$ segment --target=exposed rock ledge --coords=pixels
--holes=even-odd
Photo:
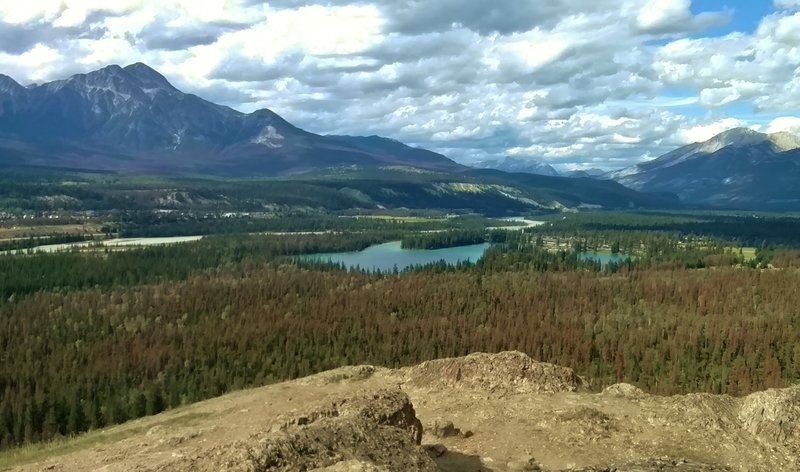
[[[646,472],[799,471],[800,463],[800,386],[757,393],[744,398],[698,394],[669,397],[651,396],[628,384],[614,385],[597,394],[581,392],[581,381],[570,369],[534,361],[520,352],[505,352],[431,361],[416,366],[394,370],[370,366],[345,367],[294,381],[236,393],[92,434],[64,447],[53,446],[46,460],[20,465],[19,470],[188,471],[264,472],[269,471],[523,471]]]

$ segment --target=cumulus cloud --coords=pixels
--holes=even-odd
[[[162,19],[150,23],[134,37],[128,37],[133,43],[140,42],[144,50],[164,50],[171,51],[188,49],[194,46],[213,44],[223,34],[227,32],[236,31],[241,25],[225,23],[191,24],[179,26],[170,26],[168,21]]]
[[[800,0],[775,0],[774,3],[775,7],[779,9],[791,10],[792,9],[800,9]]]
[[[687,144],[707,141],[716,135],[733,128],[746,126],[746,122],[735,118],[727,118],[708,124],[700,125],[682,129],[678,131],[677,135],[682,144]]]
[[[230,0],[209,3],[190,0],[84,0],[72,2],[29,0],[22,2],[0,2],[0,70],[24,83],[56,79],[112,63],[144,62],[160,70],[179,88],[247,112],[266,106],[314,133],[381,134],[433,149],[464,161],[506,155],[543,159],[569,168],[616,167],[655,157],[685,143],[703,140],[729,127],[748,125],[747,121],[723,116],[730,104],[744,103],[776,117],[800,109],[800,14],[798,0],[775,0],[775,11],[761,19],[758,29],[712,37],[706,31],[746,12],[720,11],[695,12],[691,0],[495,0],[489,3],[470,0]],[[796,117],[771,122],[767,128],[796,129]]]
[[[773,120],[768,124],[766,132],[771,134],[781,132],[788,132],[800,135],[800,117],[789,116],[785,117],[780,117]]]
[[[699,102],[704,105],[711,107],[719,107],[733,102],[737,100],[741,97],[741,93],[734,87],[723,87],[719,88],[711,88],[703,89],[700,94],[700,98]]]
[[[691,14],[691,0],[648,0],[638,11],[636,18],[636,26],[641,32],[656,33],[668,33],[698,31],[726,23],[729,19],[729,14],[725,12],[707,12],[697,15]]]
[[[11,55],[0,52],[0,65],[4,65],[10,69],[15,68],[28,71],[27,76],[28,81],[35,81],[43,79],[55,72],[53,66],[46,66],[39,68],[43,64],[53,64],[60,60],[62,56],[57,50],[41,44],[37,44],[30,49],[19,55]]]
[[[657,52],[654,63],[654,69],[664,83],[691,87],[701,90],[701,103],[715,107],[741,99],[752,100],[758,111],[778,113],[794,110],[800,103],[800,80],[797,73],[800,60],[800,12],[792,13],[775,13],[764,18],[754,34],[734,33],[718,38],[680,39],[667,44]]]

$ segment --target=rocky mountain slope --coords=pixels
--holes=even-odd
[[[743,398],[697,394],[669,397],[651,396],[626,383],[614,385],[599,393],[582,392],[582,381],[570,369],[537,362],[518,351],[431,361],[412,367],[393,370],[369,366],[345,367],[298,380],[239,392],[46,447],[0,454],[0,464],[13,470],[194,471],[544,471],[626,471],[631,472],[800,471],[800,386],[757,393]]]
[[[606,208],[662,208],[675,206],[676,198],[671,195],[650,195],[634,191],[615,182],[569,181],[563,178],[503,173],[468,168],[434,152],[377,136],[322,136],[299,129],[268,109],[246,114],[179,91],[160,74],[142,63],[125,67],[113,66],[49,83],[25,87],[0,74],[0,169],[16,183],[20,174],[34,177],[52,174],[52,181],[74,182],[80,172],[168,176],[174,178],[192,177],[195,187],[186,191],[207,194],[207,183],[197,179],[281,177],[268,182],[260,181],[261,188],[280,187],[280,191],[266,191],[270,198],[264,204],[298,204],[341,208],[435,208],[499,213],[578,208],[584,205]],[[54,197],[69,196],[84,204],[73,185]],[[228,206],[231,194],[214,192],[215,202]],[[170,193],[174,193],[176,182],[170,182]],[[247,204],[252,204],[253,193],[248,193]],[[112,187],[112,193],[126,190]]]
[[[788,133],[764,134],[748,129],[738,128],[724,132],[705,142],[687,145],[653,160],[611,173],[610,177],[634,189],[652,192],[669,192],[677,194],[684,202],[743,208],[792,209],[800,207],[800,137]]]
[[[506,156],[501,158],[484,160],[476,162],[472,167],[480,168],[501,170],[507,172],[528,173],[549,176],[560,176],[559,172],[551,166],[535,159],[517,158]]]
[[[429,169],[452,171],[465,168],[437,153],[409,147],[386,138],[328,137],[307,132],[294,126],[270,110],[264,109],[245,114],[182,92],[173,86],[160,74],[146,65],[138,63],[124,67],[112,65],[93,72],[39,85],[24,87],[9,77],[0,75],[0,165],[21,165],[99,170],[116,170],[158,173],[194,173],[231,176],[276,175],[334,166],[358,164],[364,166],[400,164]]]

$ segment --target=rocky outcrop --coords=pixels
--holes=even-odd
[[[432,389],[466,389],[486,391],[495,394],[575,392],[583,384],[572,369],[535,361],[525,354],[517,351],[494,354],[477,353],[458,358],[450,358],[428,361],[414,367],[400,369],[399,374],[410,386]]]
[[[261,440],[259,445],[250,449],[248,456],[252,472],[283,471],[300,471],[318,469],[333,471],[366,470],[431,471],[438,470],[429,456],[421,447],[422,426],[408,397],[400,391],[381,390],[372,393],[341,399],[323,407],[299,415],[285,423],[274,433]]]
[[[777,390],[773,389],[749,395],[742,400],[738,415],[743,427],[751,433],[766,441],[790,446],[793,451],[800,452],[800,385],[792,388]]]

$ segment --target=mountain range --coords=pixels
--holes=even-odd
[[[278,202],[335,208],[436,208],[498,213],[555,210],[585,206],[608,208],[659,208],[675,206],[675,196],[636,192],[615,182],[538,175],[469,168],[432,151],[411,147],[395,140],[377,136],[324,136],[300,129],[267,108],[246,114],[178,90],[163,75],[140,62],[124,67],[112,65],[93,72],[39,85],[24,86],[0,74],[0,162],[7,180],[50,172],[95,172],[158,175],[171,179],[160,196],[144,206],[156,205],[178,189],[174,177],[274,179],[260,184],[266,197],[259,205]],[[50,202],[77,198],[76,207],[90,209],[94,206],[69,186],[63,185],[40,197]],[[211,194],[212,204],[234,204],[244,193],[228,189]],[[113,189],[97,190],[94,202],[113,199]],[[24,192],[46,192],[41,187],[33,187]]]
[[[800,137],[786,132],[767,134],[744,128],[735,128],[722,133],[704,142],[687,145],[652,160],[611,173],[607,176],[631,188],[649,192],[669,192],[678,195],[683,202],[707,206],[748,209],[771,209],[776,210],[800,208]]]
[[[9,77],[0,75],[0,147],[5,165],[30,165],[79,169],[112,170],[174,174],[194,173],[227,176],[276,175],[301,172],[324,167],[347,165],[385,165],[400,164],[435,170],[453,171],[466,168],[437,153],[410,147],[389,139],[377,137],[322,136],[297,128],[270,110],[264,109],[246,114],[182,92],[173,86],[160,74],[144,64],[138,63],[123,67],[113,65],[93,72],[39,85],[24,87]]]
[[[524,158],[504,156],[499,158],[485,159],[470,163],[472,167],[488,169],[494,169],[506,172],[525,173],[549,176],[557,176],[579,178],[591,178],[606,179],[607,171],[601,169],[593,168],[560,172],[550,165],[537,159],[531,158]]]
[[[532,188],[547,189],[548,198],[558,193],[571,203],[606,206],[610,201],[586,201],[586,195],[615,195],[614,206],[627,201],[626,207],[647,206],[671,193],[687,203],[705,206],[756,209],[797,209],[800,205],[800,137],[787,133],[766,134],[743,128],[732,129],[704,142],[687,145],[651,161],[605,174],[594,170],[565,173],[565,177],[578,177],[580,190],[573,184],[559,179],[556,169],[540,161],[507,156],[477,162],[472,166],[505,173],[473,171],[443,155],[380,136],[325,136],[302,130],[266,108],[246,114],[178,90],[164,76],[146,65],[138,63],[123,67],[112,65],[93,72],[38,85],[24,86],[0,73],[0,167],[120,172],[174,176],[265,177],[300,175],[334,169],[387,169],[403,167],[446,174],[449,184],[466,179],[471,185],[488,178],[498,189],[508,182],[528,188],[516,199],[525,199]],[[636,191],[650,193],[646,196],[629,193],[612,182],[595,179],[612,179]]]

